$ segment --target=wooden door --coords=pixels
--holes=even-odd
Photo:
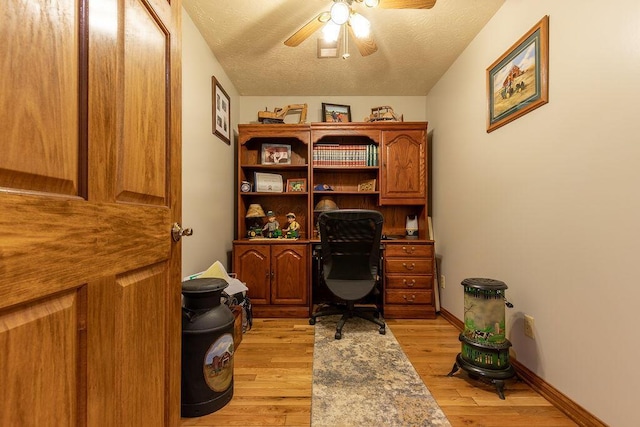
[[[171,224],[179,221],[181,213],[180,98],[180,44],[181,0],[3,0],[0,39],[5,40],[0,58],[0,146],[0,385],[0,425],[89,425],[112,426],[135,425],[179,425],[180,410],[180,244],[171,241]]]
[[[307,292],[307,273],[308,253],[306,244],[299,244],[295,245],[272,245],[271,262],[272,275],[271,298],[272,304],[305,305],[305,309],[308,303]]]
[[[234,244],[234,258],[233,267],[239,279],[243,282],[247,283],[248,289],[248,296],[251,298],[252,304],[259,305],[270,304],[271,269],[270,268],[270,245]]]
[[[426,166],[426,127],[421,129],[395,130],[383,130],[383,141],[381,147],[382,164],[380,186],[381,193],[380,198],[381,204],[426,204],[427,187],[426,182],[427,177]]]

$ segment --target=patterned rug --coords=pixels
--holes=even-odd
[[[334,340],[335,328],[339,316],[319,317],[316,322],[313,367],[313,384],[311,427],[362,426],[451,426],[446,417],[404,353],[387,324],[386,335],[379,334],[377,325],[358,318],[349,320],[344,326],[341,340]]]

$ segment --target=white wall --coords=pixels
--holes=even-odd
[[[638,327],[640,292],[636,257],[640,254],[640,142],[640,121],[637,101],[640,97],[640,1],[622,0],[606,3],[591,0],[541,1],[508,0],[427,96],[427,115],[433,134],[434,223],[437,251],[442,257],[442,272],[446,277],[446,288],[441,290],[441,306],[463,320],[463,290],[459,283],[466,277],[486,277],[502,280],[508,284],[507,297],[516,307],[507,310],[507,330],[517,360],[597,417],[612,426],[640,426],[637,393],[630,390],[640,382],[640,371],[634,367],[640,350]],[[549,103],[491,133],[486,134],[486,68],[545,15],[550,15]],[[523,336],[523,313],[535,317],[535,341]]]
[[[183,97],[182,125],[183,133],[183,160],[182,183],[183,227],[193,227],[194,232],[191,237],[183,238],[182,265],[183,277],[206,269],[218,259],[227,267],[227,252],[231,251],[234,226],[234,149],[235,139],[230,146],[212,134],[212,101],[211,76],[214,75],[231,98],[231,126],[237,136],[237,129],[239,104],[236,90],[198,31],[190,17],[183,9],[183,34],[182,47],[183,73],[182,77]]]
[[[351,106],[352,122],[362,122],[371,112],[372,107],[387,105],[391,106],[396,114],[403,115],[404,121],[425,121],[426,115],[426,96],[420,96],[288,96],[277,96],[273,97],[261,96],[242,96],[240,100],[241,105],[240,116],[240,123],[246,123],[257,122],[258,111],[267,109],[272,112],[275,107],[283,107],[290,104],[307,104],[307,122],[322,122],[322,103],[331,103]],[[285,122],[290,123],[296,123],[299,119],[299,114],[291,114],[286,117]]]

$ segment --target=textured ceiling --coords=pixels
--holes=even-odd
[[[283,43],[288,37],[321,12],[329,10],[332,0],[183,0],[183,5],[241,96],[284,96],[297,95],[320,96],[338,95],[367,96],[378,95],[417,96],[426,95],[433,86],[504,2],[504,0],[438,0],[432,9],[370,9],[354,2],[354,8],[371,22],[371,30],[379,50],[366,57],[361,57],[353,41],[349,44],[350,58],[317,58],[317,40],[322,35],[320,30],[296,47],[287,47]]]

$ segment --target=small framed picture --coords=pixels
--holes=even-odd
[[[230,98],[217,79],[212,75],[213,117],[213,133],[221,139],[227,144],[230,145]]]
[[[376,179],[369,179],[371,180],[366,180],[358,184],[358,191],[361,192],[371,192],[375,191],[376,187]]]
[[[307,183],[306,178],[299,178],[295,179],[288,179],[287,182],[287,192],[306,192],[307,190]]]
[[[351,111],[349,105],[343,105],[326,103],[322,103],[322,114],[323,122],[351,122]]]
[[[286,164],[291,164],[291,145],[283,144],[263,144],[261,152],[261,164],[265,165]]]

